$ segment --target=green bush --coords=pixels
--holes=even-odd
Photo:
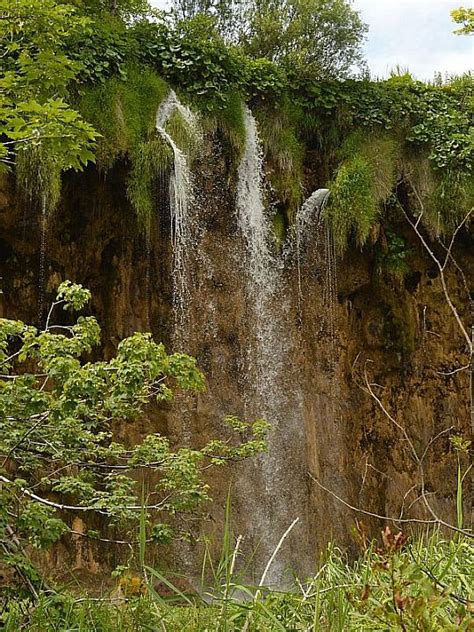
[[[204,479],[204,470],[252,456],[265,449],[266,422],[259,420],[250,425],[234,417],[226,417],[226,425],[241,438],[234,442],[211,440],[201,449],[182,448],[172,449],[169,439],[157,433],[148,434],[135,441],[121,440],[115,434],[116,425],[137,422],[145,413],[145,407],[152,402],[170,402],[175,388],[196,393],[205,390],[205,381],[193,358],[183,354],[167,354],[163,345],[153,342],[151,334],[136,333],[120,342],[115,357],[109,361],[87,362],[87,356],[100,344],[100,328],[95,318],[81,315],[73,325],[57,324],[53,321],[59,308],[73,312],[82,311],[90,299],[90,291],[67,281],[61,284],[42,331],[19,321],[0,318],[0,451],[3,460],[0,473],[0,562],[15,569],[26,568],[29,562],[26,550],[46,548],[70,530],[74,516],[93,517],[101,530],[111,526],[133,543],[148,538],[161,542],[175,535],[163,521],[183,512],[196,518],[198,506],[209,499],[209,486]],[[155,475],[146,494],[139,473],[145,470]],[[102,537],[99,531],[81,534],[92,539]],[[141,564],[144,549],[139,547]]]

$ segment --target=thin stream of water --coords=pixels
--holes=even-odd
[[[169,199],[171,220],[173,297],[175,320],[175,344],[181,342],[187,334],[187,319],[190,296],[189,280],[191,265],[191,256],[193,241],[193,224],[192,205],[193,189],[192,178],[187,157],[183,151],[179,148],[165,127],[167,122],[174,111],[178,111],[187,124],[191,135],[196,130],[197,124],[193,113],[179,102],[175,93],[171,91],[159,108],[156,115],[156,130],[172,149],[174,158],[174,166],[169,182]]]
[[[39,272],[38,279],[38,323],[40,327],[42,327],[45,307],[45,294],[46,272],[46,256],[47,246],[48,220],[48,215],[46,205],[46,198],[43,194],[41,205],[40,232]]]

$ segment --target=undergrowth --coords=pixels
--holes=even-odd
[[[128,581],[129,591],[92,599],[65,591],[43,593],[36,604],[26,599],[6,599],[0,619],[4,630],[11,632],[24,628],[33,631],[61,630],[115,632],[154,630],[201,632],[228,631],[268,632],[293,630],[350,631],[467,631],[472,630],[474,547],[470,539],[459,537],[448,542],[438,533],[420,537],[412,542],[403,535],[384,528],[380,547],[373,543],[366,547],[357,561],[351,562],[341,550],[331,544],[322,558],[314,576],[306,581],[296,580],[293,590],[282,592],[246,585],[238,569],[243,564],[233,538],[228,539],[210,582],[196,594],[191,595],[178,588],[178,580],[163,577],[156,569],[145,569],[144,577]],[[168,587],[169,597],[161,597],[159,585]]]

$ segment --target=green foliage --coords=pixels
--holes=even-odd
[[[182,152],[186,154],[191,161],[194,158],[197,152],[199,142],[202,140],[200,136],[200,130],[192,126],[189,121],[187,121],[181,112],[175,109],[171,114],[165,124],[165,129]]]
[[[233,165],[236,165],[245,148],[246,136],[244,117],[244,104],[241,96],[236,91],[226,95],[226,100],[222,107],[207,114],[203,121],[204,128],[210,131],[217,131],[229,146]]]
[[[286,75],[283,69],[273,62],[264,58],[250,59],[242,57],[241,68],[242,66],[242,90],[249,98],[253,97],[257,97],[262,100],[269,100],[276,101],[284,95],[287,84],[287,80]]]
[[[233,88],[239,75],[238,59],[225,44],[214,28],[212,22],[203,16],[199,16],[193,20],[180,22],[173,26],[163,21],[155,23],[145,22],[138,23],[133,29],[132,33],[140,59],[155,68],[162,76],[173,84],[178,85],[200,102],[202,108],[209,110],[224,104],[226,100],[226,96]]]
[[[456,227],[474,205],[474,182],[471,174],[452,169],[448,169],[436,174],[434,181],[434,187],[427,200],[426,209],[426,224],[438,234],[451,234]]]
[[[77,75],[80,65],[70,58],[64,48],[64,41],[67,37],[89,29],[89,21],[77,15],[73,7],[50,0],[18,0],[13,3],[6,0],[0,0],[0,56],[4,62],[0,76],[0,133],[2,137],[0,159],[4,166],[14,164],[16,156],[21,149],[28,153],[28,170],[31,175],[36,168],[35,181],[45,185],[51,202],[58,199],[54,193],[60,171],[70,168],[80,169],[94,158],[92,151],[96,135],[92,127],[83,121],[77,112],[64,100],[69,82]],[[48,173],[51,173],[51,182],[47,182]],[[33,193],[35,185],[27,193]]]
[[[121,157],[135,152],[141,143],[145,142],[154,134],[156,111],[169,90],[167,84],[150,69],[137,66],[129,66],[126,71],[126,80],[115,77],[110,78],[102,83],[85,88],[78,105],[83,115],[101,134],[97,148],[97,162],[100,168],[107,170]]]
[[[358,245],[362,246],[368,239],[371,228],[379,215],[379,208],[373,193],[374,172],[368,161],[362,155],[357,155],[344,161],[338,170],[336,176],[329,187],[331,191],[331,198],[325,210],[325,215],[330,224],[338,253],[343,253],[347,246],[350,237],[354,237]]]
[[[102,20],[107,19],[111,20],[128,22],[130,20],[146,17],[155,14],[149,4],[148,0],[72,0],[72,3],[81,8],[85,14],[95,14]]]
[[[149,229],[149,223],[156,211],[154,200],[155,188],[160,177],[172,164],[172,150],[161,138],[153,137],[149,140],[140,143],[131,156],[131,168],[127,188],[127,195],[137,215],[139,225],[146,233]]]
[[[270,61],[265,59],[251,59],[242,54],[240,50],[226,45],[223,39],[216,29],[212,19],[204,15],[199,15],[194,18],[173,24],[163,20],[156,23],[142,22],[133,27],[130,33],[138,56],[141,61],[154,67],[165,79],[187,93],[201,110],[211,112],[221,109],[225,109],[228,101],[236,91],[249,97],[257,94],[262,97],[275,97],[282,92],[286,82],[284,73]]]
[[[385,232],[385,239],[382,247],[380,247],[377,256],[377,262],[381,272],[384,272],[398,280],[403,279],[404,275],[410,270],[407,260],[410,254],[410,251],[407,246],[405,239],[388,227]]]
[[[299,125],[301,113],[299,109],[289,102],[288,98],[281,98],[276,106],[261,106],[257,112],[259,127],[267,163],[267,170],[272,186],[284,208],[288,217],[292,218],[301,201],[302,195],[304,145],[299,137]]]
[[[140,419],[150,401],[170,401],[175,388],[200,393],[205,387],[204,377],[197,368],[194,358],[177,353],[168,356],[162,344],[154,343],[150,334],[137,333],[119,343],[116,356],[109,361],[87,361],[87,355],[100,343],[100,327],[93,317],[81,315],[73,325],[58,325],[51,322],[55,311],[60,306],[73,312],[84,308],[91,294],[81,286],[66,282],[61,284],[42,332],[19,321],[0,319],[0,430],[1,480],[0,538],[5,542],[13,532],[19,542],[43,548],[55,541],[68,529],[65,508],[79,515],[93,514],[103,516],[102,527],[112,523],[132,539],[144,514],[152,539],[164,541],[172,537],[172,532],[162,520],[167,516],[182,512],[196,512],[201,503],[209,499],[209,488],[202,475],[204,469],[249,457],[264,450],[267,424],[260,420],[250,424],[231,417],[226,420],[227,426],[240,435],[240,440],[213,440],[201,449],[182,448],[172,451],[168,438],[152,433],[135,444],[118,441],[114,431],[114,423],[128,424]],[[133,474],[144,470],[155,471],[155,485],[149,492],[149,499],[144,504],[141,487]]]
[[[453,9],[451,12],[451,16],[454,22],[463,26],[460,28],[454,31],[457,34],[461,34],[468,35],[474,33],[474,9],[470,8],[459,7],[458,9]]]
[[[61,168],[54,154],[49,153],[43,144],[35,145],[28,143],[19,148],[16,159],[15,174],[18,193],[27,203],[40,204],[45,213],[53,210],[59,202],[61,190]]]
[[[383,545],[371,544],[356,562],[350,562],[342,551],[330,545],[323,556],[314,578],[299,582],[291,592],[278,592],[245,585],[237,565],[243,564],[230,532],[226,534],[221,558],[214,571],[216,583],[210,600],[206,594],[207,603],[196,595],[189,596],[178,587],[178,583],[152,568],[147,570],[152,581],[157,580],[169,589],[171,597],[164,598],[138,577],[121,576],[120,585],[125,587],[127,578],[130,588],[127,601],[116,605],[113,599],[97,600],[80,599],[65,592],[42,595],[35,606],[27,600],[10,600],[0,616],[7,632],[27,626],[29,630],[41,632],[48,629],[100,630],[104,632],[125,632],[129,630],[164,629],[170,632],[204,632],[211,630],[231,632],[246,629],[250,632],[270,632],[290,630],[316,630],[378,632],[393,630],[442,630],[448,632],[468,632],[472,626],[472,591],[471,572],[474,561],[474,548],[471,540],[446,541],[438,534],[408,542],[404,535],[385,528],[382,534]]]
[[[361,46],[367,27],[361,20],[359,15],[346,0],[265,0],[261,2],[255,2],[249,11],[249,23],[245,33],[241,35],[245,51],[252,57],[264,57],[273,61],[278,61],[293,73],[314,79],[326,77],[344,77],[354,73],[354,67],[361,66],[363,57]]]
[[[474,154],[471,113],[473,102],[472,76],[436,86],[415,81],[406,73],[400,73],[383,82],[316,80],[317,76],[345,76],[349,57],[357,57],[364,26],[346,0],[288,0],[282,4],[272,0],[244,6],[238,1],[181,2],[179,14],[193,18],[178,20],[162,13],[152,22],[145,2],[121,0],[112,4],[101,0],[80,0],[60,3],[20,0],[13,5],[3,0],[6,19],[0,24],[6,71],[1,81],[0,120],[6,141],[0,144],[0,161],[8,165],[23,146],[17,169],[19,190],[52,209],[59,198],[60,173],[66,168],[80,168],[94,157],[91,151],[96,137],[92,125],[100,132],[96,155],[100,169],[107,170],[120,158],[126,157],[132,165],[128,193],[142,224],[150,216],[151,198],[157,177],[169,167],[169,152],[156,141],[154,131],[155,112],[168,90],[165,80],[204,114],[205,128],[217,129],[230,148],[231,172],[245,146],[241,98],[250,102],[258,118],[268,160],[268,173],[280,206],[290,220],[302,199],[304,142],[324,153],[326,178],[337,159],[347,162],[337,183],[348,185],[347,170],[356,154],[369,166],[373,199],[362,214],[353,207],[340,236],[353,230],[356,220],[377,219],[373,207],[384,200],[391,181],[392,156],[385,170],[383,162],[390,154],[386,132],[400,144],[400,153],[429,157],[433,172],[431,189],[425,193],[431,207],[424,217],[434,226],[449,231],[463,210],[471,201],[470,177]],[[195,152],[194,139],[176,112],[167,125],[174,139],[190,156]],[[338,148],[358,130],[372,139],[373,152],[354,150],[351,155],[337,156]],[[235,45],[243,23],[251,29],[248,47]],[[67,103],[71,94],[88,124]],[[367,235],[367,222],[360,228],[360,243]],[[22,10],[28,5],[28,18],[22,19]],[[256,58],[258,46],[267,57]],[[259,31],[262,35],[258,42],[251,36]],[[374,138],[381,139],[377,149]]]
[[[474,156],[474,143],[471,116],[473,93],[473,77],[466,76],[462,83],[437,87],[413,81],[410,77],[397,76],[385,81],[375,82],[349,80],[342,82],[294,82],[294,88],[297,92],[299,100],[306,109],[324,111],[329,118],[344,128],[359,126],[376,130],[401,130],[408,141],[417,146],[424,146],[428,148],[433,165],[437,168],[454,167],[467,171],[471,169]]]
[[[125,27],[116,21],[101,17],[94,20],[93,29],[76,33],[66,40],[70,50],[69,56],[81,66],[76,80],[80,83],[98,84],[103,83],[109,76],[116,76],[125,80],[127,67],[134,59]]]

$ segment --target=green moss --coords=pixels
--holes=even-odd
[[[285,208],[289,219],[293,217],[302,200],[303,163],[304,151],[304,145],[298,135],[298,126],[301,112],[296,106],[292,106],[288,99],[283,98],[276,108],[266,107],[257,112],[259,123],[259,128],[266,158],[269,165],[268,174],[272,185],[280,201]]]
[[[234,92],[228,94],[226,100],[222,106],[206,116],[203,121],[205,129],[209,131],[217,131],[221,134],[224,141],[228,145],[233,164],[237,165],[245,149],[246,135],[244,116],[244,104],[240,94]]]
[[[197,152],[199,144],[199,137],[200,135],[197,129],[192,129],[181,113],[177,110],[173,111],[165,125],[165,129],[180,149],[192,160],[195,156]]]
[[[131,162],[132,166],[127,185],[127,195],[136,213],[140,228],[145,232],[149,231],[150,221],[156,211],[154,200],[154,189],[161,176],[172,164],[173,156],[170,148],[161,138],[153,137],[148,140],[140,143],[133,153]]]
[[[15,174],[17,191],[20,197],[28,203],[43,207],[47,213],[54,211],[60,199],[61,187],[61,165],[43,145],[27,145],[18,151],[15,167]]]
[[[393,192],[398,176],[400,156],[400,147],[396,138],[387,134],[371,135],[360,131],[349,136],[340,151],[340,156],[343,160],[333,180],[329,185],[331,196],[325,212],[331,226],[339,253],[343,253],[351,237],[354,237],[359,246],[364,245],[380,216],[381,204],[387,200]]]
[[[373,192],[374,173],[372,167],[362,155],[356,155],[342,163],[333,181],[329,187],[331,191],[330,201],[326,208],[326,216],[329,221],[334,237],[337,250],[341,255],[346,248],[350,237],[354,236],[358,245],[363,245],[369,236],[371,228],[379,216],[379,208]]]
[[[166,83],[151,69],[138,66],[128,66],[126,81],[113,76],[102,84],[87,87],[79,100],[78,107],[81,113],[102,135],[97,144],[97,163],[100,169],[107,170],[121,157],[136,150],[139,144],[145,141],[154,130],[156,112],[161,102],[166,96],[169,89]]]

